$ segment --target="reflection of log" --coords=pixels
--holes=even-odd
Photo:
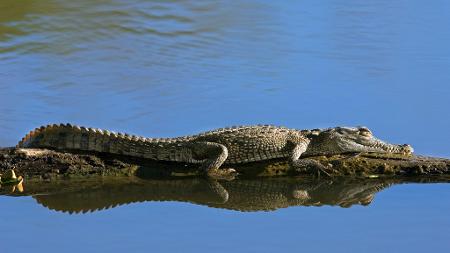
[[[92,175],[123,176],[135,175],[149,177],[181,175],[198,175],[197,166],[172,163],[158,162],[121,156],[115,156],[107,154],[67,153],[41,149],[22,149],[6,148],[0,150],[0,173],[8,169],[14,169],[19,175],[23,175],[26,179],[37,178],[49,179],[63,177],[84,177]],[[433,158],[429,157],[373,154],[346,154],[327,157],[312,157],[322,163],[331,165],[333,169],[327,172],[333,176],[346,176],[413,175],[427,175],[450,174],[450,159]],[[297,170],[289,166],[285,161],[276,160],[237,166],[232,166],[244,177],[310,174],[317,174],[312,170]]]

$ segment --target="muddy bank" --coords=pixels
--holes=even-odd
[[[27,149],[1,148],[0,153],[0,174],[10,169],[14,169],[18,175],[22,175],[27,179],[41,179],[48,180],[60,178],[75,178],[95,176],[130,176],[151,177],[192,176],[202,174],[197,170],[198,166],[156,161],[106,154],[61,152],[42,149]],[[450,174],[450,159],[416,156],[407,156],[376,154],[347,154],[343,155],[312,157],[325,165],[331,165],[331,169],[325,172],[333,177],[346,176],[370,177],[389,176],[410,176]],[[284,161],[278,160],[264,162],[252,163],[239,166],[233,166],[240,174],[241,178],[276,176],[289,175],[301,175],[308,174],[325,177],[325,173],[319,173],[313,168],[300,170],[292,167]]]

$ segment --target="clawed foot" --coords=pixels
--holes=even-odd
[[[302,159],[294,162],[294,166],[296,167],[298,171],[305,171],[318,176],[316,177],[321,177],[322,175],[327,177],[331,177],[335,172],[330,164],[328,167],[315,160],[311,159]]]
[[[333,169],[332,171],[331,167],[325,166],[321,164],[314,166],[315,172],[317,173],[317,177],[320,177],[322,174],[327,177],[331,177],[333,173]]]
[[[229,180],[234,180],[238,174],[235,169],[229,168],[225,168],[227,169],[209,169],[207,173],[208,177],[218,180],[226,180],[231,181]]]

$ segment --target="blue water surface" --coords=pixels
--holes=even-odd
[[[361,252],[446,252],[449,247],[448,236],[450,232],[450,222],[448,216],[450,192],[448,185],[437,184],[435,185],[407,185],[397,186],[384,193],[380,193],[370,207],[355,206],[347,209],[336,207],[293,207],[273,212],[246,213],[171,202],[153,202],[134,204],[92,213],[71,215],[48,210],[35,204],[30,198],[20,198],[0,197],[2,205],[2,241],[11,243],[2,246],[8,252],[81,252],[145,252],[149,251],[166,252],[200,252],[204,251],[225,252],[277,252],[281,251],[336,252],[356,251]]]
[[[177,136],[225,126],[262,123],[298,128],[317,128],[341,125],[367,125],[379,137],[394,143],[410,143],[418,154],[449,157],[450,123],[450,2],[442,0],[430,1],[357,1],[351,0],[282,2],[278,1],[131,1],[1,0],[0,5],[0,146],[13,146],[29,130],[44,124],[66,122],[147,136]],[[1,252],[79,252],[83,250],[94,252],[162,252],[233,251],[256,252],[294,251],[326,252],[330,251],[395,252],[447,252],[450,248],[449,234],[450,188],[447,184],[413,185],[394,186],[378,194],[374,203],[368,207],[295,207],[267,213],[243,213],[174,202],[135,204],[85,215],[71,215],[50,211],[38,205],[29,197],[18,198],[0,197],[0,216]]]

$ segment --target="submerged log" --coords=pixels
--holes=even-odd
[[[198,169],[198,165],[194,165],[166,162],[162,162],[117,155],[98,153],[72,152],[65,152],[43,149],[29,149],[1,148],[0,153],[0,174],[11,169],[15,170],[18,175],[22,175],[26,180],[39,179],[49,180],[60,178],[76,178],[94,176],[136,176],[149,178],[181,176],[194,176],[202,174]],[[232,167],[238,171],[241,178],[262,177],[281,176],[285,175],[296,176],[309,174],[324,177],[381,177],[404,176],[439,175],[450,175],[450,159],[418,156],[413,155],[407,156],[388,154],[361,153],[363,154],[347,154],[327,156],[310,157],[332,168],[324,173],[313,169],[300,169],[291,167],[285,160],[275,160],[246,164]]]

